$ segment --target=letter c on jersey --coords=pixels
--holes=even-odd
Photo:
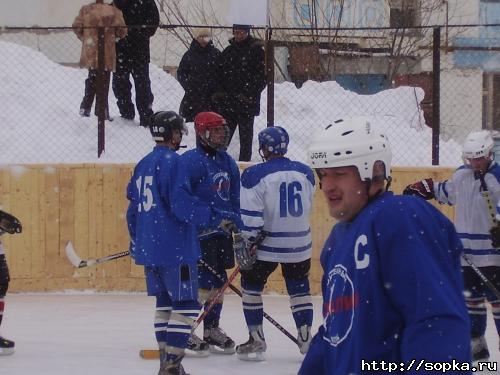
[[[368,267],[370,260],[370,256],[367,254],[363,254],[363,256],[360,260],[360,256],[359,251],[360,246],[366,246],[368,241],[367,242],[367,237],[366,235],[362,235],[357,238],[355,245],[354,251],[354,255],[357,269],[363,269]]]

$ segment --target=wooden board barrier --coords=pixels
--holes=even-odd
[[[15,236],[3,235],[2,241],[6,250],[11,277],[9,292],[34,292],[90,289],[100,291],[144,291],[145,287],[142,267],[135,266],[127,257],[95,267],[76,269],[67,261],[64,249],[67,241],[71,240],[82,258],[96,258],[126,250],[128,246],[128,235],[125,215],[127,206],[126,187],[133,170],[133,165],[77,164],[67,165],[40,165],[0,166],[0,207],[18,217],[23,223],[23,233]],[[317,190],[315,194],[311,222],[313,245],[313,253],[310,277],[311,289],[314,294],[319,294],[322,274],[319,257],[322,246],[334,223],[323,200],[321,191]],[[448,178],[454,170],[449,168],[394,168],[392,190],[399,194],[407,184],[426,177],[442,180]],[[279,269],[270,277],[266,292],[287,293]],[[452,219],[454,214],[453,207],[435,204],[439,209]]]

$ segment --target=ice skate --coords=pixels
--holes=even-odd
[[[168,354],[164,351],[160,353],[160,369],[157,375],[190,375],[186,373],[181,363],[183,356],[179,356],[176,360],[166,360]]]
[[[14,353],[14,349],[15,345],[14,341],[9,340],[4,338],[0,336],[0,356],[10,355]]]
[[[187,343],[186,354],[187,356],[194,357],[204,357],[209,356],[209,344],[201,339],[194,333],[192,333],[189,338]]]
[[[488,348],[487,343],[484,336],[477,336],[479,337],[474,337],[471,342],[472,356],[473,362],[482,361],[488,361],[490,357],[489,351]]]
[[[249,340],[243,344],[237,346],[236,351],[238,359],[246,361],[256,361],[256,362],[265,360],[265,353],[267,346],[263,335],[262,326],[259,326],[259,328],[255,330],[250,330]]]
[[[312,338],[310,331],[311,327],[307,325],[304,325],[298,328],[298,334],[297,338],[300,351],[301,354],[306,354],[309,348]]]
[[[209,348],[210,352],[220,354],[235,354],[235,343],[223,330],[218,327],[214,327],[210,328],[204,328],[204,336],[203,340],[209,344]]]

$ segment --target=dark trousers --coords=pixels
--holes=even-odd
[[[10,279],[9,274],[9,270],[7,265],[6,258],[4,254],[0,254],[0,326],[1,324],[3,315],[4,305],[3,298],[7,292],[9,284]]]
[[[254,121],[254,116],[247,114],[237,114],[233,115],[226,116],[227,123],[230,130],[230,142],[237,127],[239,128],[240,150],[239,161],[250,161],[252,156],[253,129]]]
[[[98,70],[94,69],[89,69],[88,77],[85,81],[85,90],[83,99],[81,103],[80,108],[90,112],[97,90],[97,84]],[[105,95],[105,108],[106,114],[108,107],[108,97],[110,77],[110,71],[105,71],[104,91]],[[97,114],[97,103],[95,113]]]
[[[149,122],[149,119],[153,113],[152,106],[154,98],[151,89],[151,84],[149,76],[149,63],[137,63],[132,66],[120,64],[117,64],[116,72],[113,75],[113,79],[112,86],[114,94],[117,99],[117,103],[121,116],[132,120],[135,116],[135,112],[131,94],[131,90],[132,86],[130,80],[130,74],[133,78],[135,87],[136,107],[142,122]]]

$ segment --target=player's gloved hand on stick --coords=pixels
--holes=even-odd
[[[233,236],[233,248],[235,255],[236,260],[238,264],[242,270],[247,270],[251,269],[257,260],[257,256],[255,247],[253,243],[246,241],[239,232]]]
[[[228,234],[233,233],[239,232],[240,228],[243,228],[243,223],[239,214],[229,211],[216,210],[217,219],[219,220],[218,227]]]
[[[22,231],[22,227],[21,223],[17,218],[10,214],[1,210],[0,211],[0,231],[6,232],[10,234],[19,233],[23,232]]]
[[[427,200],[435,198],[434,191],[434,184],[432,178],[427,178],[411,184],[406,187],[403,191],[403,195],[411,195],[418,196]]]
[[[492,242],[492,246],[496,248],[500,248],[500,224],[497,224],[490,229],[491,238]]]

